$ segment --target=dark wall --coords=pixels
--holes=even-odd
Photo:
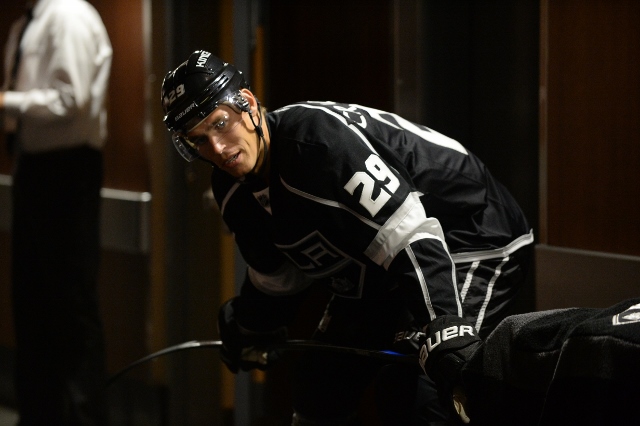
[[[393,100],[392,83],[393,59],[392,9],[390,0],[327,0],[320,2],[310,1],[271,0],[265,15],[267,27],[266,106],[271,110],[290,103],[309,100],[356,103],[383,109],[391,109]]]
[[[533,229],[538,227],[538,132],[539,2],[535,0],[449,1],[430,0],[417,3],[422,15],[420,39],[417,44],[424,68],[420,84],[423,89],[422,123],[461,142],[484,161],[496,177],[508,187],[521,205]],[[272,109],[293,102],[308,100],[328,100],[362,104],[388,110],[394,110],[394,49],[404,50],[407,46],[394,46],[393,1],[355,1],[297,2],[285,0],[271,0],[267,9],[267,106]],[[403,32],[403,23],[399,22],[399,31]]]
[[[144,60],[144,41],[141,31],[143,16],[143,4],[141,0],[90,0],[101,15],[113,46],[113,54],[108,97],[108,139],[104,149],[105,174],[103,187],[115,188],[136,191],[150,191],[149,166],[145,144],[144,125],[146,72]]]
[[[200,161],[186,163],[176,152],[171,144],[168,132],[164,131],[157,136],[167,151],[162,178],[166,203],[164,207],[165,219],[166,302],[165,313],[167,346],[184,341],[210,339],[217,335],[216,328],[217,309],[221,302],[219,298],[220,282],[218,272],[220,268],[220,228],[216,214],[204,206],[203,197],[210,187],[210,166]],[[223,424],[221,413],[221,392],[220,379],[222,364],[208,354],[194,352],[167,359],[168,424],[177,425]],[[162,51],[156,52],[154,59],[158,64],[163,63],[153,95],[159,97],[162,79],[167,72],[174,69],[194,51],[200,49],[210,51],[226,60],[231,60],[220,52],[219,32],[222,19],[220,1],[197,1],[165,0],[165,21],[161,24],[165,31],[166,42]]]
[[[425,67],[424,80],[424,124],[459,141],[482,159],[492,172],[516,197],[535,231],[538,226],[538,150],[539,2],[535,0],[449,1],[428,0],[424,5],[424,36],[423,43]]]
[[[168,34],[167,53],[169,69],[173,69],[182,62],[188,59],[189,54],[197,49],[207,50],[217,55],[221,55],[219,51],[219,35],[220,1],[181,1],[169,0],[169,16],[166,28]],[[229,58],[222,58],[228,60]]]

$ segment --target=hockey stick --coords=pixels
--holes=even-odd
[[[293,350],[321,350],[331,352],[350,354],[373,358],[383,359],[392,362],[397,362],[418,365],[417,360],[417,356],[403,354],[391,351],[364,349],[334,345],[310,340],[288,340],[284,342],[271,345],[268,349],[276,349],[288,351]],[[199,348],[207,348],[220,349],[222,346],[222,341],[218,340],[210,341],[190,341],[171,346],[146,356],[132,363],[112,376],[106,384],[107,388],[123,375],[135,367],[141,364],[161,356],[180,351]]]

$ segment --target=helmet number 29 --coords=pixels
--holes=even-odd
[[[344,187],[349,194],[354,195],[355,190],[362,185],[362,191],[360,197],[359,203],[374,217],[384,205],[388,202],[392,194],[399,188],[399,180],[376,154],[371,154],[365,162],[366,172],[360,171],[355,173]],[[376,183],[385,185],[380,190],[376,198],[373,198]]]
[[[164,102],[170,106],[177,98],[181,97],[185,93],[185,89],[184,84],[181,84],[177,86],[175,90],[170,91],[165,97]]]

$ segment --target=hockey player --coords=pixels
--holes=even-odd
[[[187,60],[165,76],[162,87],[164,121],[180,154],[188,161],[200,159],[212,165],[212,187],[215,199],[249,269],[240,294],[220,307],[219,330],[224,344],[223,359],[231,371],[266,368],[276,355],[266,349],[270,343],[283,341],[299,304],[311,285],[324,285],[334,294],[313,337],[317,340],[364,348],[420,351],[423,368],[449,398],[459,376],[459,369],[483,337],[504,317],[524,279],[534,237],[516,201],[475,156],[455,140],[391,113],[362,106],[329,102],[301,102],[266,113],[238,70],[206,51],[194,51]],[[311,352],[302,357],[293,385],[294,425],[346,425],[353,421],[361,394],[383,365],[350,356]],[[417,367],[403,387],[392,391],[410,393],[412,398],[399,398],[407,405],[394,414],[393,424],[407,424],[419,417],[421,424],[443,424],[448,412],[427,396],[433,384]],[[394,383],[397,372],[384,370]]]

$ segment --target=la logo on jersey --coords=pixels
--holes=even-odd
[[[329,285],[331,290],[343,297],[354,298],[361,298],[365,271],[365,265],[357,260],[350,257],[335,246],[318,231],[314,231],[293,244],[286,245],[276,244],[279,249],[302,271],[308,276],[317,279],[329,279],[324,283]]]
[[[621,325],[640,322],[640,304],[636,304],[628,308],[628,309],[621,313],[613,316],[612,321],[612,325]]]

